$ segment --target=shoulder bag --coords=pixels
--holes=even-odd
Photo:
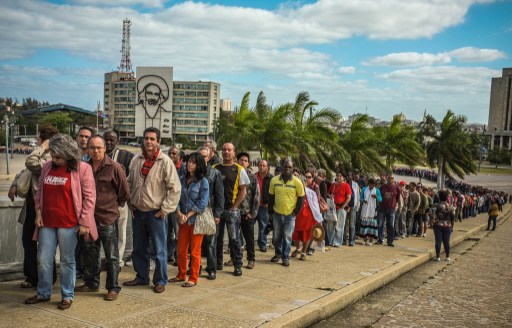
[[[31,182],[32,174],[30,170],[26,169],[24,169],[20,174],[17,179],[16,182],[17,192],[17,196],[22,198],[26,198],[29,192],[31,186]]]
[[[208,235],[212,235],[216,233],[216,226],[212,210],[210,206],[207,206],[204,211],[204,212],[200,214],[196,214],[193,233],[196,234]]]

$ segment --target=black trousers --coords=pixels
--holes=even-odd
[[[250,261],[255,261],[255,250],[254,229],[255,219],[249,220],[248,221],[247,216],[243,215],[242,214],[241,223],[241,229],[244,240],[245,238],[245,243],[247,254],[247,260]]]
[[[24,251],[23,270],[25,276],[25,280],[29,282],[34,286],[36,286],[38,282],[38,273],[37,250],[37,242],[33,240],[33,237],[35,229],[35,203],[33,197],[32,189],[31,187],[27,196],[25,205],[26,207],[26,215],[22,231],[22,243]],[[53,270],[53,283],[55,283],[57,277],[56,270],[56,266],[54,261]]]

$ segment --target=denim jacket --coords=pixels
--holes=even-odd
[[[209,196],[209,185],[208,180],[204,177],[200,180],[193,180],[187,187],[186,179],[185,175],[180,177],[181,187],[181,194],[179,203],[178,207],[182,214],[186,214],[191,210],[198,214],[203,213],[206,208],[208,204]],[[194,214],[188,219],[187,224],[194,224],[196,215]]]

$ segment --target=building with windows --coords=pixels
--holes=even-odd
[[[225,112],[231,112],[232,110],[232,103],[231,99],[227,98],[229,99],[220,99],[220,109]]]
[[[176,142],[182,143],[185,138],[199,144],[205,140],[214,137],[215,120],[220,116],[220,83],[197,81],[173,81],[172,67],[137,67],[137,79],[132,73],[118,72],[105,73],[104,98],[104,110],[108,117],[108,127],[117,132],[121,142],[141,141],[143,127],[154,126],[162,130],[162,138],[170,138]],[[143,102],[152,97],[156,93],[150,89],[146,90],[145,85],[158,85],[157,90],[160,104],[163,109],[160,114],[154,116],[150,109],[150,102],[144,106]],[[141,116],[141,105],[146,111],[146,117]],[[143,81],[143,76],[150,76]]]
[[[120,141],[133,141],[136,139],[135,132],[135,116],[136,94],[135,89],[136,81],[133,73],[114,71],[105,74],[104,85],[104,111],[107,116],[104,122],[104,128],[116,130]]]
[[[172,101],[173,107],[173,130],[174,140],[179,140],[185,137],[197,143],[201,143],[213,135],[215,121],[219,117],[220,111],[220,84],[212,82],[175,81],[173,85],[173,97]]]
[[[492,78],[491,87],[488,124],[487,130],[484,134],[491,136],[491,140],[490,149],[503,148],[512,149],[512,68],[504,68],[502,72],[502,77]]]

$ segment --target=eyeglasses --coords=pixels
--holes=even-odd
[[[305,176],[306,179],[311,179],[314,177],[310,176]]]

